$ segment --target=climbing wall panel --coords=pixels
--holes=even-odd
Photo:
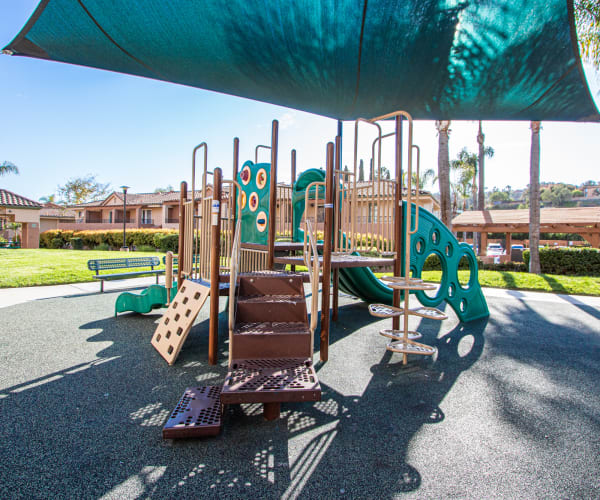
[[[151,343],[158,352],[170,365],[174,363],[200,310],[210,293],[210,288],[186,279],[161,319],[152,338]]]

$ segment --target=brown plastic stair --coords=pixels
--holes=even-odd
[[[321,390],[312,362],[312,338],[309,327],[302,275],[289,273],[272,273],[252,273],[240,275],[235,321],[230,348],[230,368],[221,391],[221,403],[226,404],[251,403],[264,403],[264,416],[269,420],[278,418],[281,402],[304,401],[319,401],[321,396]]]

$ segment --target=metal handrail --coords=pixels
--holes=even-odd
[[[236,288],[241,254],[241,217],[239,217],[236,223],[235,233],[230,260],[230,278],[229,301],[229,309],[228,313],[229,325],[229,363],[231,363],[232,358],[233,332],[235,321],[235,303],[237,287]]]
[[[308,237],[305,236],[304,251],[304,258],[305,264],[308,270],[309,280],[311,287],[311,318],[310,322],[311,342],[311,358],[313,348],[314,334],[317,325],[318,309],[318,288],[320,272],[320,264],[316,240],[316,233],[313,229],[311,221],[307,219],[305,221],[305,233]]]

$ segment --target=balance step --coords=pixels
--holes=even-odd
[[[248,323],[237,323],[233,332],[232,353],[232,359],[254,359],[277,358],[309,358],[311,354],[311,335],[307,324],[300,322],[252,322]]]
[[[279,359],[251,359],[234,361],[226,377],[221,394],[221,403],[226,404],[253,403],[273,403],[307,401],[319,401],[321,397],[321,388],[311,360],[307,358],[281,358]]]
[[[240,296],[237,300],[237,307],[236,322],[246,323],[257,322],[299,322],[308,323],[308,318],[304,296],[292,295],[265,295],[261,296]]]
[[[404,331],[397,329],[384,329],[379,332],[382,336],[389,338],[393,340],[404,340]],[[407,336],[409,340],[417,340],[422,338],[422,334],[416,331],[407,330]]]
[[[221,386],[202,386],[187,388],[164,426],[162,434],[164,439],[172,439],[211,436],[219,434],[222,426],[223,406],[221,402]]]
[[[370,314],[377,317],[386,318],[398,317],[404,315],[405,309],[383,304],[372,304],[368,306]],[[410,315],[436,320],[444,320],[449,319],[447,315],[438,309],[430,307],[420,306],[408,310],[408,314]]]
[[[398,340],[387,344],[386,349],[389,351],[407,354],[432,355],[436,353],[437,349],[434,347],[423,344],[410,340],[406,341],[402,340]]]
[[[269,295],[283,295],[300,296],[304,297],[303,275],[295,273],[271,272],[261,272],[248,273],[240,275],[239,296]]]

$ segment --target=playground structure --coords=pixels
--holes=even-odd
[[[409,315],[442,321],[448,316],[434,307],[445,300],[463,322],[488,316],[487,306],[478,284],[476,259],[470,247],[457,241],[449,230],[433,215],[418,207],[419,191],[412,189],[413,163],[419,176],[419,148],[413,144],[412,117],[402,111],[367,120],[355,120],[354,171],[341,170],[341,135],[326,145],[326,170],[309,169],[296,178],[296,151],[291,153],[292,183],[290,190],[277,186],[278,122],[273,120],[270,146],[256,146],[254,162],[248,161],[239,168],[239,138],[233,141],[233,180],[224,180],[220,167],[208,172],[208,146],[204,142],[194,148],[190,197],[185,180],[181,184],[179,250],[177,276],[178,291],[159,325],[151,342],[170,364],[174,362],[203,303],[210,300],[208,363],[217,363],[219,296],[228,295],[229,349],[229,371],[222,387],[188,388],[164,430],[166,437],[202,435],[218,432],[222,405],[237,403],[263,403],[266,419],[278,418],[281,402],[320,400],[320,386],[312,363],[313,339],[318,327],[319,304],[318,295],[321,283],[320,360],[328,361],[330,318],[337,320],[339,290],[343,290],[369,302],[372,315],[392,318],[392,328],[379,332],[391,340],[386,349],[403,354],[403,363],[407,364],[408,354],[433,354],[435,349],[415,341],[421,336],[408,328]],[[357,186],[359,124],[376,128],[377,135],[371,146],[374,180]],[[419,275],[429,254],[436,254],[442,263],[442,279],[440,287],[422,282]],[[387,138],[395,138],[393,179],[382,179],[382,141]],[[469,283],[464,287],[458,281],[458,263],[466,256],[470,269]],[[201,200],[197,201],[196,156],[202,149]],[[381,281],[371,272],[372,267],[392,267],[393,273]],[[312,294],[310,320],[307,314],[303,283],[309,281]],[[257,163],[260,148],[271,151],[271,163]],[[372,215],[380,206],[386,209],[359,222],[358,215],[367,205]],[[394,119],[395,131],[384,135],[381,122]],[[307,266],[308,273],[288,272],[284,266]],[[423,306],[409,308],[410,294],[416,294]],[[402,200],[403,163],[407,174],[406,200]],[[206,180],[212,175],[212,192]],[[166,272],[172,273],[172,261]]]
[[[209,363],[215,363],[218,328],[218,296],[229,294],[231,305],[235,306],[235,282],[230,284],[232,262],[239,259],[238,273],[273,271],[276,264],[293,266],[306,265],[312,271],[303,277],[312,282],[321,281],[323,290],[333,289],[333,293],[321,293],[320,360],[328,360],[329,310],[335,322],[338,315],[338,294],[340,289],[367,301],[399,308],[403,293],[397,279],[412,276],[411,286],[416,284],[426,258],[433,253],[442,262],[442,281],[435,295],[428,295],[432,285],[409,288],[425,307],[433,308],[445,301],[452,307],[461,321],[469,321],[488,316],[487,306],[478,284],[476,258],[468,245],[459,243],[440,221],[424,209],[418,209],[418,190],[415,191],[417,203],[413,203],[412,175],[415,150],[418,175],[419,153],[412,137],[412,119],[408,113],[396,112],[369,120],[355,120],[354,169],[349,172],[341,170],[341,135],[326,145],[326,170],[308,169],[296,179],[296,151],[291,154],[292,185],[289,191],[277,185],[278,141],[278,122],[273,120],[270,146],[258,145],[255,150],[255,162],[249,161],[239,168],[239,138],[233,141],[233,180],[223,180],[221,168],[208,172],[208,146],[203,142],[193,150],[191,192],[196,194],[197,152],[203,150],[203,168],[201,174],[201,202],[193,194],[188,201],[187,182],[181,182],[179,267],[177,282],[181,285],[186,278],[210,287]],[[377,135],[371,146],[373,167],[376,173],[372,181],[357,186],[359,124],[376,127]],[[396,140],[393,179],[382,179],[382,141],[387,138]],[[393,267],[393,279],[384,283],[376,278],[370,267]],[[458,263],[466,258],[470,272],[468,284],[460,285],[458,277]],[[364,213],[367,203],[373,214],[377,206],[386,207],[385,211],[360,222],[361,232],[357,231],[359,213]],[[257,163],[260,148],[270,150],[271,163]],[[395,131],[384,135],[380,122],[394,119]],[[402,200],[402,177],[407,178],[407,201]],[[312,318],[318,314],[317,301],[313,300]],[[211,196],[207,180],[212,174],[213,180]],[[378,256],[362,256],[362,252],[377,252]],[[393,329],[399,329],[399,319],[394,319]],[[403,145],[403,127],[409,130]],[[233,253],[235,237],[241,238]],[[408,175],[402,176],[404,161]],[[318,255],[317,266],[311,261]],[[285,252],[300,255],[280,255]]]

